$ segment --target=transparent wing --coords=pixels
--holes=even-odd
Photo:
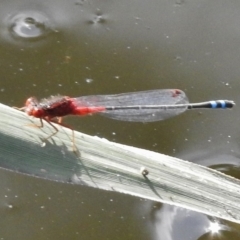
[[[104,95],[86,96],[80,97],[75,99],[78,106],[86,106],[103,107],[108,108],[104,111],[98,113],[109,118],[125,121],[144,122],[150,122],[162,120],[173,117],[182,113],[187,109],[187,106],[178,107],[169,109],[163,106],[167,105],[171,106],[179,104],[187,104],[189,103],[188,99],[183,91],[175,89],[161,89],[157,90],[154,90],[137,92],[125,93],[113,95]],[[136,109],[128,109],[129,106],[133,107],[136,106]],[[142,106],[145,109],[141,109]],[[154,106],[154,109],[151,107]]]

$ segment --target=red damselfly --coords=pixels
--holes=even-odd
[[[159,90],[154,90],[108,95],[93,95],[74,98],[66,96],[52,96],[49,98],[39,101],[34,97],[28,98],[24,107],[20,110],[24,110],[29,116],[33,116],[40,119],[41,123],[39,127],[43,127],[43,120],[49,123],[56,131],[44,140],[47,140],[58,132],[58,130],[52,123],[53,122],[63,125],[61,122],[62,117],[69,115],[78,115],[80,116],[98,113],[109,118],[125,121],[140,122],[151,122],[163,120],[176,116],[190,109],[208,108],[209,109],[224,109],[231,108],[236,104],[232,101],[226,100],[220,100],[196,103],[190,103],[186,95],[182,90],[174,89],[157,89]],[[73,136],[73,145],[74,143],[74,134]]]

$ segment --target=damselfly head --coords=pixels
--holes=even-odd
[[[27,99],[25,103],[26,108],[27,107],[32,106],[37,106],[38,105],[38,101],[35,97],[31,97]]]
[[[35,97],[32,97],[28,98],[25,104],[25,108],[24,110],[29,116],[33,116],[37,118],[39,118],[43,117],[44,112],[42,108],[39,107],[39,105],[38,101]]]

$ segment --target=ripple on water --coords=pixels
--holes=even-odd
[[[5,30],[3,36],[7,41],[24,42],[29,42],[30,41],[35,42],[48,37],[50,33],[56,32],[53,28],[51,23],[48,17],[44,14],[40,12],[36,11],[27,11],[23,12],[19,12],[11,15],[6,18],[4,24],[5,22]]]

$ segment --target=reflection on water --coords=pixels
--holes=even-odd
[[[204,240],[215,239],[225,239],[224,236],[229,235],[235,236],[233,239],[237,239],[240,234],[240,229],[238,224],[235,224],[208,216],[203,214],[177,207],[163,204],[159,205],[158,203],[153,204],[150,202],[145,202],[144,209],[141,205],[141,214],[146,213],[150,214],[149,215],[147,227],[151,229],[152,239],[157,240],[177,240],[181,239],[188,240],[195,240],[200,239]]]

